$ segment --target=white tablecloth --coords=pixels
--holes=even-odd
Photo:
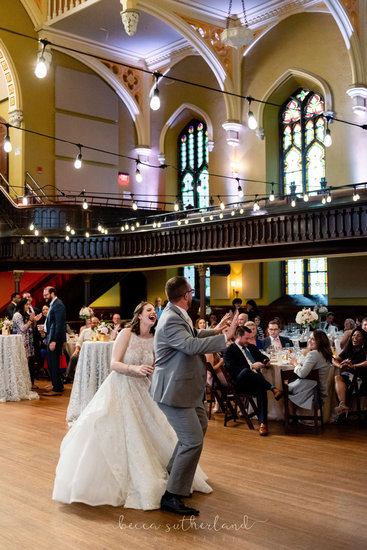
[[[323,405],[323,416],[324,422],[335,421],[334,407],[337,405],[334,382],[335,371],[334,367],[331,367],[329,372],[328,385],[328,396]],[[268,416],[269,420],[284,420],[284,400],[282,399],[276,401],[271,391],[267,392],[268,400]],[[274,364],[268,369],[262,369],[263,376],[273,385],[282,390],[281,369],[294,368],[290,365],[282,365]],[[301,414],[306,413],[303,409]]]
[[[27,359],[25,354],[24,341],[22,335],[12,335],[6,336],[0,335],[0,402],[13,401],[19,401],[23,399],[39,399],[39,395],[35,392],[31,391],[31,382]]]
[[[69,423],[75,421],[93,397],[110,372],[110,365],[113,346],[114,342],[101,342],[85,341],[82,346],[76,369],[75,376],[66,418]]]

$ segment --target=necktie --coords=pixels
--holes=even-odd
[[[248,361],[250,365],[254,363],[255,363],[255,359],[253,357],[251,353],[248,349],[249,348],[243,347],[244,355],[245,353],[246,358]]]

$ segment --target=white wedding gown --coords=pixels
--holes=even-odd
[[[108,377],[62,441],[53,494],[53,499],[64,503],[81,502],[91,505],[110,505],[147,510],[159,508],[161,498],[165,490],[168,477],[166,468],[177,441],[176,435],[157,405],[151,398],[148,392],[150,382],[147,377],[141,378],[124,375],[113,371]],[[153,339],[144,339],[131,332],[129,344],[123,359],[124,363],[137,365],[153,363]],[[212,490],[205,480],[206,476],[198,466],[193,485],[193,489],[209,494]]]

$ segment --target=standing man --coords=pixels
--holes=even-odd
[[[52,384],[52,390],[45,395],[61,395],[64,389],[62,379],[60,368],[60,356],[63,345],[66,340],[66,313],[64,304],[56,295],[56,290],[52,287],[46,287],[43,291],[43,296],[45,301],[49,306],[49,310],[44,327],[46,334],[47,361]]]
[[[20,294],[15,292],[11,296],[11,301],[6,310],[6,314],[9,320],[12,320],[14,314],[18,303],[19,303],[20,299]]]
[[[177,435],[178,441],[167,468],[170,475],[166,491],[161,500],[161,509],[184,515],[198,515],[200,511],[186,506],[180,498],[190,496],[193,479],[203,446],[203,440],[207,425],[207,417],[203,402],[205,394],[206,374],[206,365],[201,354],[218,352],[226,348],[226,336],[220,333],[228,319],[220,323],[215,329],[201,330],[198,335],[193,327],[192,322],[187,312],[191,305],[193,290],[185,277],[177,276],[167,281],[165,290],[169,301],[163,312],[156,329],[154,341],[155,359],[155,369],[152,380],[151,395],[166,416]],[[234,334],[237,317],[236,315],[227,333],[227,337],[231,338]]]

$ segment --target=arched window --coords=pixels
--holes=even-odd
[[[207,208],[209,205],[209,185],[208,162],[208,137],[206,125],[204,122],[194,119],[193,118],[180,134],[178,140],[178,181],[179,195],[183,203],[184,207],[191,206],[197,208]]]
[[[325,177],[325,148],[324,143],[325,133],[324,104],[322,96],[306,89],[300,89],[290,96],[280,109],[280,169],[281,181],[285,195],[290,194],[292,182],[296,185],[295,193],[304,193],[320,189],[321,179]]]

